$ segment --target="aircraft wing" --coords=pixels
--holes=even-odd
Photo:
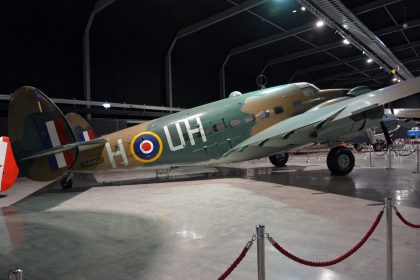
[[[323,107],[315,107],[308,111],[299,115],[289,118],[270,127],[247,139],[234,147],[223,156],[227,156],[234,152],[240,152],[253,147],[279,147],[279,151],[285,151],[300,145],[304,145],[309,143],[318,141],[317,132],[332,126],[342,120],[347,119],[355,115],[371,110],[390,102],[420,92],[420,77],[391,86],[339,102]],[[346,130],[341,131],[337,130],[330,130],[328,135],[332,136],[331,131],[338,137],[346,134]],[[341,128],[345,128],[343,121],[341,121]]]

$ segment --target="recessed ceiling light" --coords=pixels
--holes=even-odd
[[[301,8],[302,11],[306,11],[306,9],[303,5]]]
[[[373,59],[372,58],[368,58],[367,61],[367,63],[372,63],[373,61]]]
[[[396,82],[398,80],[395,76],[392,80],[394,82]]]
[[[317,27],[321,27],[324,26],[324,21],[320,20],[318,21],[317,21],[316,25]]]
[[[111,104],[107,102],[103,103],[102,106],[106,109],[107,109],[111,108]]]
[[[379,69],[383,69],[382,65],[381,67],[380,65]]]
[[[400,83],[401,81],[402,80],[398,79],[397,82]]]
[[[343,42],[344,44],[349,45],[350,43],[351,42],[347,39],[344,39]]]
[[[291,11],[294,13],[295,13],[298,11],[296,10]]]

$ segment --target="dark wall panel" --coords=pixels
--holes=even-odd
[[[266,62],[264,62],[246,54],[241,54],[232,57],[226,67],[226,95],[228,96],[230,92],[235,91],[239,91],[243,93],[254,91],[258,89],[256,82],[256,78],[261,72]]]
[[[213,42],[204,39],[197,35],[179,40],[173,52],[173,105],[186,108],[197,106],[220,99],[219,74],[220,68],[227,54],[225,50]]]
[[[2,40],[2,45],[0,69],[0,90],[1,94],[13,92],[17,87],[24,85],[32,85],[41,89],[51,97],[72,98],[82,98],[83,94],[82,71],[82,30],[93,2],[89,1],[26,1],[19,0],[15,1],[4,1],[1,5],[0,10],[6,12],[1,14],[0,21]]]

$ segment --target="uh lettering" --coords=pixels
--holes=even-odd
[[[190,119],[186,119],[182,121],[178,122],[175,123],[176,133],[177,131],[179,141],[179,145],[175,146],[170,132],[168,128],[168,126],[163,126],[167,142],[171,151],[177,151],[185,148],[186,147],[184,135],[180,124],[182,122],[184,122],[189,139],[192,146],[196,145],[195,139],[194,138],[194,134],[199,133],[201,137],[203,143],[207,142],[207,139],[201,122],[200,117],[196,117],[195,119],[196,121],[196,125],[192,127],[190,124]]]

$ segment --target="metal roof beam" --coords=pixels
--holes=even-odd
[[[376,0],[378,1],[371,2],[355,8],[353,9],[352,10],[353,13],[358,15],[361,14],[374,10],[385,7],[392,4],[397,3],[403,1],[401,0]]]
[[[197,23],[183,29],[177,32],[176,38],[178,39],[187,36],[200,30],[208,27],[219,22],[229,18],[247,10],[253,8],[262,4],[269,0],[250,0],[243,3],[223,11],[219,13],[209,17]]]
[[[311,48],[307,50],[289,54],[288,55],[272,59],[267,62],[267,66],[276,64],[313,54],[336,48],[343,46],[343,43],[340,41],[332,43],[322,45],[315,48]],[[414,20],[407,23],[408,27],[404,29],[401,25],[397,26],[393,26],[386,28],[381,29],[374,32],[379,36],[402,31],[403,30],[420,26],[420,19]]]
[[[333,79],[340,78],[356,74],[363,72],[368,72],[376,70],[378,70],[378,68],[377,66],[362,70],[352,70],[335,74],[324,76],[320,76],[319,79],[316,79],[315,82],[319,82]],[[420,58],[415,58],[413,59],[407,59],[401,60],[404,64],[416,61],[420,61]]]
[[[297,27],[281,33],[275,34],[271,36],[240,46],[230,50],[229,54],[231,55],[235,55],[243,52],[251,50],[262,46],[273,43],[277,41],[303,33],[311,30],[315,28],[314,27],[313,24],[308,24],[306,25]]]
[[[262,4],[269,0],[249,0],[243,3],[235,5],[235,6],[207,18],[188,27],[182,29],[178,31],[170,46],[165,59],[166,88],[166,92],[167,106],[172,107],[173,105],[173,92],[172,69],[172,52],[178,39],[180,39],[217,23],[227,19],[247,10],[255,7]]]
[[[337,66],[342,64],[359,60],[366,58],[366,56],[364,55],[359,55],[357,56],[352,57],[339,61],[335,61],[310,67],[304,68],[296,72],[296,75],[298,75],[323,69],[332,67]],[[411,43],[398,46],[391,48],[391,52],[396,52],[402,50],[408,49],[413,47],[420,46],[420,39],[419,41],[411,42]]]
[[[183,108],[178,108],[158,106],[146,105],[129,104],[125,103],[107,102],[111,105],[111,109],[112,108],[135,109],[140,110],[163,111],[168,112],[176,111],[176,112],[184,110]],[[104,102],[96,101],[92,101],[72,99],[51,98],[52,101],[57,104],[74,105],[90,107],[93,106],[99,107],[103,107]],[[0,94],[0,100],[6,100],[6,101],[10,100],[11,94]]]

